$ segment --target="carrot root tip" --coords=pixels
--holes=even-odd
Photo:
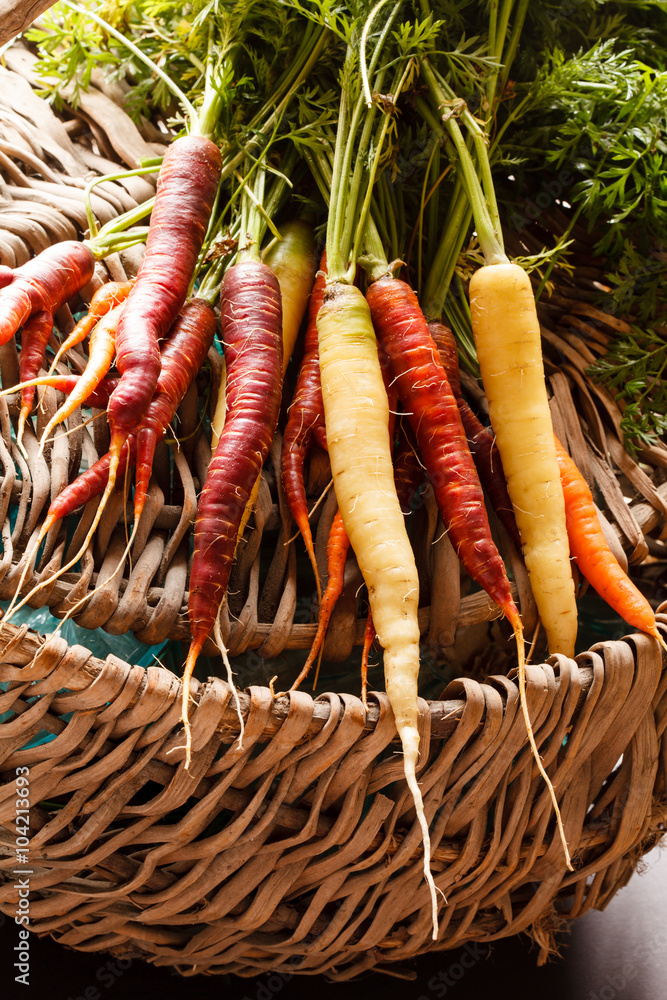
[[[522,627],[520,621],[514,627],[518,658],[518,672],[520,703],[531,749],[534,758],[539,772],[547,787],[555,813],[557,826],[564,853],[567,870],[574,871],[572,864],[560,810],[553,785],[543,765],[535,739],[527,705],[524,641]]]
[[[184,729],[186,742],[185,745],[186,754],[185,759],[185,771],[189,770],[192,756],[192,736],[189,718],[190,683],[201,648],[202,643],[196,643],[193,641],[189,650],[184,670],[184,675],[182,680],[181,703],[181,719]]]
[[[238,690],[234,681],[232,669],[229,661],[228,652],[222,634],[218,615],[215,620],[214,629],[214,639],[220,651],[226,670],[228,683],[233,692],[239,725],[238,745],[237,749],[241,751],[243,747],[243,739],[245,726],[241,708]]]
[[[651,631],[651,633],[658,642],[661,647],[667,652],[667,643],[663,637],[656,625],[654,630]]]

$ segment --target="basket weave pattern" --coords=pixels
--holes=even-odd
[[[528,668],[528,700],[538,746],[558,796],[575,871],[567,871],[548,795],[528,748],[516,682],[500,675],[482,684],[464,678],[449,685],[442,702],[420,702],[422,757],[419,778],[431,827],[435,881],[444,894],[438,943],[430,941],[430,904],[423,878],[420,834],[405,785],[393,721],[385,694],[372,694],[368,715],[358,699],[349,695],[292,693],[273,702],[267,688],[253,687],[241,697],[246,730],[241,748],[231,690],[222,680],[192,681],[194,757],[186,772],[177,678],[161,668],[139,669],[111,657],[103,662],[57,638],[45,642],[25,630],[3,625],[0,710],[16,713],[0,727],[1,910],[15,913],[15,767],[30,767],[31,815],[31,918],[33,929],[76,949],[107,951],[175,967],[185,974],[230,972],[251,977],[265,970],[322,973],[341,980],[427,951],[527,932],[539,943],[543,959],[553,949],[556,930],[591,907],[600,907],[628,880],[640,856],[661,836],[665,817],[667,678],[656,643],[643,635],[600,644],[574,661],[561,656]],[[55,738],[33,749],[20,749],[43,729]]]

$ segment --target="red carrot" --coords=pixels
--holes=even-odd
[[[0,288],[3,288],[10,284],[13,279],[14,275],[13,269],[6,265],[0,265]]]
[[[425,472],[417,453],[417,445],[409,424],[405,418],[401,422],[399,429],[398,441],[394,457],[394,478],[397,494],[402,511],[406,516],[410,514],[414,507],[415,498],[423,481]]]
[[[582,574],[611,608],[617,612],[627,623],[653,636],[666,648],[664,639],[658,630],[654,612],[648,601],[628,577],[607,544],[588,485],[575,464],[560,442],[556,438],[556,455],[564,494],[567,531],[571,554]]]
[[[140,471],[135,489],[135,526],[127,548],[131,546],[145,499],[154,448],[169,425],[189,385],[196,375],[212,341],[215,325],[215,315],[211,306],[197,299],[183,310],[162,349],[162,372],[157,394],[141,424],[133,430],[139,435],[144,428],[148,431],[141,443]],[[111,450],[58,495],[51,505],[33,550],[34,555],[48,532],[55,523],[100,494],[108,497],[112,470],[115,477],[123,473],[128,464],[135,461],[138,451],[136,433],[130,433],[122,444],[119,455],[113,455]],[[29,600],[34,593],[51,583],[77,562],[89,544],[92,533],[91,529],[78,553],[48,581],[39,583],[21,602],[7,611],[7,617]],[[15,593],[20,593],[30,563],[28,559]],[[94,524],[98,521],[99,511],[98,507]]]
[[[118,282],[111,281],[104,284],[93,294],[87,313],[78,322],[72,331],[61,344],[51,365],[49,373],[51,373],[64,353],[81,342],[91,333],[98,322],[109,312],[126,299],[133,285],[134,281]]]
[[[173,142],[166,152],[158,178],[156,197],[151,219],[144,257],[118,327],[116,338],[117,367],[122,379],[109,401],[108,415],[111,431],[111,453],[118,452],[123,439],[142,419],[153,397],[160,372],[160,353],[158,343],[167,333],[184,303],[206,232],[221,173],[221,156],[216,144],[201,136],[185,136]]]
[[[512,504],[508,493],[501,460],[491,428],[484,426],[472,410],[463,395],[461,388],[456,343],[452,331],[443,323],[435,321],[429,323],[429,329],[437,348],[451,388],[457,403],[459,411],[466,433],[470,449],[482,484],[494,510],[505,527],[517,550],[521,552],[522,544],[514,516]]]
[[[523,652],[522,626],[502,560],[492,539],[481,488],[467,442],[460,415],[436,348],[414,292],[404,281],[391,277],[383,277],[369,287],[367,298],[377,336],[390,357],[400,396],[418,441],[419,449],[432,482],[439,509],[451,541],[467,573],[484,588],[505,613],[515,632],[520,656]]]
[[[12,271],[12,281],[0,289],[0,345],[8,342],[33,312],[44,310],[54,313],[80,290],[93,276],[95,260],[92,252],[85,244],[72,241],[63,241],[48,248],[31,260]]]
[[[166,432],[184,396],[202,365],[213,339],[216,323],[214,309],[203,300],[194,299],[184,307],[162,348],[161,357],[162,368],[157,391],[143,420],[127,439],[127,446],[122,449],[118,469],[118,476],[123,473],[127,465],[137,462],[134,503],[134,517],[137,524],[145,501],[155,448]],[[109,451],[60,493],[51,504],[42,532],[44,536],[56,521],[68,515],[94,497],[104,492],[108,482],[111,456]],[[98,387],[98,394],[106,383],[116,383],[115,379],[108,379]],[[87,400],[92,406],[92,396]],[[112,386],[107,385],[106,394]]]
[[[189,682],[199,654],[216,621],[226,591],[240,522],[251,491],[266,457],[277,426],[282,386],[282,345],[280,289],[276,278],[267,266],[256,261],[246,260],[235,265],[224,274],[221,291],[222,332],[227,368],[227,417],[200,496],[194,535],[194,552],[190,576],[189,609],[191,642],[185,667],[183,687],[183,720],[186,730],[188,763],[190,758],[190,736],[187,718]]]
[[[157,391],[136,433],[137,446],[134,503],[134,513],[135,525],[139,522],[147,494],[152,468],[155,449],[164,436],[181,402],[204,362],[214,337],[216,326],[216,317],[213,307],[202,299],[193,299],[184,307],[161,352],[161,372],[158,380]]]
[[[22,328],[19,361],[19,369],[21,384],[33,379],[38,375],[46,353],[46,348],[53,331],[53,316],[51,312],[46,310],[39,310],[31,315]],[[21,407],[19,415],[16,436],[18,445],[22,448],[22,439],[24,426],[32,408],[35,394],[35,385],[21,387]]]
[[[322,597],[308,513],[303,473],[305,459],[316,428],[324,432],[324,416],[320,380],[316,319],[321,306],[326,282],[326,258],[323,254],[310,298],[303,356],[283,438],[281,459],[283,488],[292,515],[301,533],[315,575],[318,597]],[[317,442],[326,447],[326,434]]]
[[[110,454],[107,452],[59,493],[50,506],[40,533],[39,544],[56,522],[66,517],[105,491],[109,476]],[[136,439],[134,435],[129,435],[121,451],[117,472],[119,476],[123,474],[128,465],[134,462],[136,455]]]

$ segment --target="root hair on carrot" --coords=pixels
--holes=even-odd
[[[568,870],[573,871],[571,859],[559,806],[553,785],[543,765],[535,739],[529,714],[527,702],[524,646],[523,633],[520,621],[514,622],[510,620],[510,624],[514,627],[518,657],[518,674],[520,703],[526,729],[532,753],[539,772],[547,787],[554,810],[558,830]]]
[[[226,645],[223,638],[220,626],[220,618],[218,614],[215,621],[213,629],[214,640],[220,651],[227,674],[227,680],[233,692],[239,725],[238,750],[242,750],[244,732],[245,726],[241,708],[238,689],[235,683]]]

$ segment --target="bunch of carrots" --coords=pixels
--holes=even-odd
[[[107,411],[110,450],[55,497],[25,556],[9,616],[83,557],[118,481],[134,466],[134,538],[144,509],[154,455],[218,335],[224,354],[225,380],[213,421],[215,443],[194,526],[188,605],[191,634],[183,687],[182,716],[190,764],[189,682],[206,640],[214,637],[234,684],[220,623],[236,547],[249,518],[290,380],[294,385],[283,426],[282,477],[285,495],[312,565],[318,600],[318,631],[295,688],[321,656],[328,622],[342,588],[347,552],[353,550],[366,586],[369,609],[362,661],[362,694],[365,701],[368,654],[375,639],[383,652],[386,685],[404,752],[405,772],[422,832],[434,934],[439,906],[430,867],[429,830],[416,777],[418,755],[419,581],[404,514],[424,480],[430,482],[445,528],[467,575],[488,593],[513,630],[525,723],[538,768],[547,782],[532,735],[525,696],[523,627],[506,569],[492,536],[487,510],[491,506],[524,559],[550,652],[573,656],[578,625],[571,563],[629,624],[665,644],[650,606],[625,574],[606,544],[590,491],[551,428],[534,296],[528,272],[506,257],[487,150],[492,117],[485,126],[470,114],[437,61],[437,34],[429,6],[409,32],[400,27],[401,4],[352,4],[333,18],[314,6],[306,36],[258,114],[236,132],[223,112],[239,68],[233,46],[216,51],[207,69],[199,108],[176,87],[187,127],[163,157],[148,229],[137,229],[138,214],[78,243],[59,244],[18,269],[0,268],[0,343],[20,342],[20,385],[2,388],[20,394],[19,443],[34,407],[36,386],[53,386],[68,397],[45,429],[41,444],[80,405]],[[453,191],[428,274],[412,283],[398,277],[408,245],[401,242],[401,203],[389,175],[401,140],[397,109],[410,95],[434,149],[420,188],[425,193],[436,157],[447,156]],[[472,224],[484,262],[469,281],[470,324],[491,424],[482,423],[461,392],[457,341],[444,321],[448,291]],[[89,283],[96,260],[123,244],[145,238],[144,259],[134,281],[104,284],[49,365],[55,312]],[[327,450],[338,508],[327,548],[327,585],[322,591],[310,527],[304,471],[312,445]],[[96,498],[102,498],[81,549],[56,575],[24,590],[48,532],[57,533],[66,517]],[[495,21],[490,36],[505,74],[515,50],[508,6],[503,31]],[[76,344],[87,345],[88,367],[79,376],[54,370]],[[485,94],[495,108],[498,74],[490,73]],[[435,209],[437,183],[422,201],[422,215]],[[318,247],[312,223],[322,220],[326,246]],[[292,357],[305,319],[299,365]],[[306,218],[294,219],[295,204],[305,205]],[[331,65],[336,72],[335,106],[331,94]],[[512,27],[520,31],[521,3]],[[291,363],[296,378],[283,381]]]

